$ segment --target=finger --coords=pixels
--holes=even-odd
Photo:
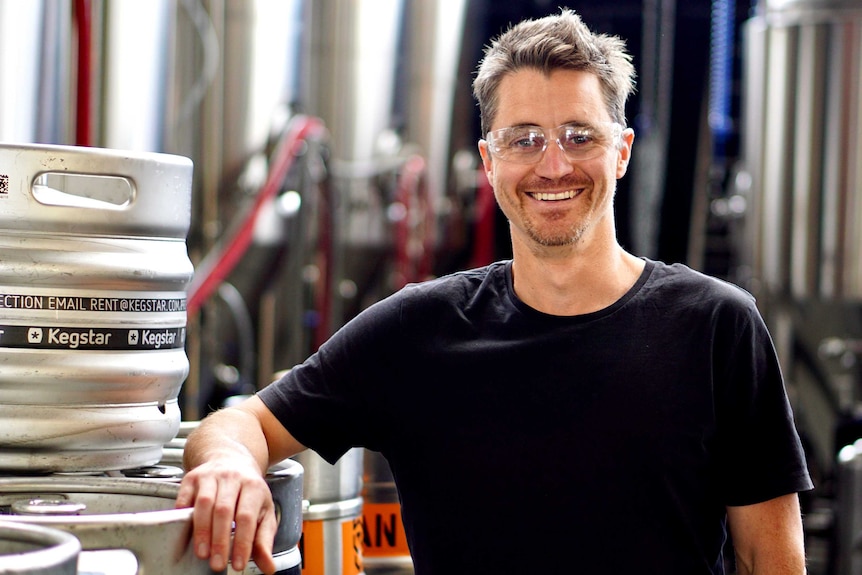
[[[211,519],[212,517],[211,530],[210,565],[213,570],[220,571],[227,567],[231,544],[235,514],[239,492],[238,484],[234,481],[220,481],[218,485],[216,496],[212,506]]]
[[[278,522],[274,512],[263,515],[259,524],[257,534],[255,538],[253,556],[256,564],[263,572],[268,574],[276,572],[276,567],[272,553],[273,545],[278,526]]]
[[[240,493],[235,516],[236,527],[235,528],[231,563],[235,570],[242,570],[252,553],[254,542],[260,537],[259,530],[263,518],[274,518],[274,507],[270,491],[267,485],[262,481],[257,485],[247,485]],[[264,548],[264,553],[271,556],[272,542],[275,533],[270,531],[268,547]]]
[[[203,475],[192,487],[195,489],[193,498],[194,508],[192,516],[193,524],[193,543],[196,556],[201,559],[208,559],[210,555],[212,532],[212,510],[217,492],[217,487],[214,480]]]
[[[194,499],[194,510],[192,514],[192,524],[194,528],[193,540],[195,547],[195,554],[202,559],[209,559],[210,549],[210,540],[212,536],[212,508],[215,501],[217,491],[216,482],[207,477],[202,477],[197,481]]]
[[[186,475],[180,485],[175,502],[175,508],[185,508],[190,507],[194,504],[195,494],[197,488],[192,477]]]

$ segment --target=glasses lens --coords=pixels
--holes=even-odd
[[[546,146],[546,139],[543,129],[536,127],[516,127],[512,128],[506,128],[492,132],[487,136],[493,151],[499,158],[514,162],[529,163],[536,161],[540,157]]]
[[[558,136],[561,147],[566,153],[567,157],[572,160],[582,160],[594,158],[602,154],[605,149],[608,138],[603,137],[600,130],[594,128],[586,127],[565,126],[561,128]]]

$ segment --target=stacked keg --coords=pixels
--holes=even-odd
[[[185,351],[186,313],[185,291],[194,271],[184,242],[190,224],[192,165],[188,158],[159,154],[47,145],[0,145],[0,410],[0,573],[177,574],[211,573],[207,562],[195,558],[190,546],[192,509],[174,509],[182,470],[156,465],[180,428],[179,391],[190,367]],[[271,471],[269,480],[280,516],[276,545],[283,574],[298,574],[302,468],[296,463]],[[258,572],[252,563],[244,572]]]

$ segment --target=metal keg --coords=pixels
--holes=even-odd
[[[176,434],[181,418],[176,397],[190,368],[184,347],[186,332],[186,288],[194,272],[184,243],[190,222],[192,161],[179,156],[102,149],[28,144],[0,146],[0,408],[0,469],[40,471],[114,470],[158,463],[163,445]]]
[[[298,545],[302,575],[358,575],[365,572],[362,567],[362,484],[363,450],[358,448],[349,451],[333,466],[312,451],[307,450],[270,468],[266,476],[279,512],[279,529],[274,547],[274,555],[279,565],[279,573],[290,573],[281,569],[295,559],[292,545]],[[182,463],[185,438],[198,422],[184,422],[177,437],[165,446],[163,458],[157,469],[169,469]],[[258,573],[256,566],[251,564],[246,573]]]
[[[363,534],[361,517],[363,502],[361,497],[352,499],[309,505],[303,515],[303,533],[300,547],[303,558],[302,575],[365,575],[363,560]]]
[[[413,575],[414,569],[402,519],[400,502],[393,475],[386,459],[378,452],[365,449],[364,464],[364,475],[362,497],[364,502],[362,514],[363,532],[363,552],[364,564],[367,575]]]
[[[82,545],[73,535],[59,530],[22,523],[0,523],[0,575],[76,575],[78,571],[78,560]]]
[[[175,499],[180,486],[172,482],[99,477],[67,477],[56,475],[51,477],[29,478],[0,478],[0,526],[21,523],[62,530],[75,536],[83,548],[78,561],[81,571],[90,575],[106,575],[156,573],[164,575],[211,574],[207,562],[197,559],[191,550],[192,508],[175,509]]]
[[[265,479],[270,488],[275,506],[278,524],[273,547],[273,555],[277,568],[277,575],[299,575],[302,561],[299,545],[302,534],[304,468],[300,463],[289,458],[270,467],[267,472]],[[177,436],[165,445],[162,459],[159,465],[124,471],[126,475],[161,478],[178,482],[182,479],[183,452],[188,434],[198,426],[199,422],[181,422]],[[254,575],[261,572],[253,561],[241,572],[246,575]],[[229,568],[228,574],[233,575],[237,572]]]

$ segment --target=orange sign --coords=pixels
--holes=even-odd
[[[403,525],[399,503],[373,503],[366,500],[363,507],[364,547],[364,554],[368,557],[386,557],[409,556],[409,550]]]

